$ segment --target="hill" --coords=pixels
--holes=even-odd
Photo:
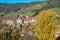
[[[40,9],[45,6],[46,6],[47,3],[46,2],[40,3],[42,2],[38,3],[35,2],[36,3],[32,2],[34,3],[30,3],[27,7],[23,7],[19,10],[15,12],[11,12],[6,15],[7,16],[11,16],[9,17],[20,15],[26,16],[27,15],[33,15],[37,14]]]
[[[26,16],[26,15],[35,15],[38,14],[39,11],[41,11],[41,10],[47,10],[47,9],[50,9],[53,8],[54,9],[57,8],[57,10],[56,11],[58,12],[60,8],[59,8],[60,5],[59,6],[53,5],[53,3],[52,4],[49,3],[54,2],[54,4],[56,4],[56,2],[53,1],[48,1],[48,2],[46,1],[46,2],[16,3],[16,4],[4,4],[4,5],[2,4],[1,5],[3,5],[3,7],[1,9],[2,9],[0,14],[3,14],[6,13],[6,15],[4,17],[7,17],[8,16],[8,17],[16,17],[17,15],[23,15],[23,16]],[[4,5],[8,7],[4,7]],[[5,10],[2,12],[2,10]],[[8,12],[7,14],[6,12]],[[58,3],[59,4],[59,3]],[[49,4],[50,4],[50,5]],[[8,5],[8,6],[7,5]],[[1,6],[0,6],[1,7]],[[60,12],[59,12],[60,13]]]
[[[29,4],[27,3],[17,3],[13,4],[5,3],[0,3],[0,12],[7,13],[12,12],[10,11],[15,11],[19,10],[23,7],[27,6]]]

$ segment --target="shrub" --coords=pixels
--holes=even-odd
[[[39,40],[56,40],[55,36],[56,26],[57,20],[55,14],[55,12],[51,10],[44,10],[40,12],[38,18],[36,20],[36,25],[35,29],[36,35],[38,39]]]

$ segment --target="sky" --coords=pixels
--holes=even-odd
[[[46,0],[0,0],[0,3],[20,3],[24,2],[24,3],[36,1],[41,1],[42,2]]]

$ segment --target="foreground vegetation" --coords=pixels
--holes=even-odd
[[[36,35],[38,38],[38,40],[56,40],[55,33],[56,35],[56,31],[57,19],[55,13],[53,10],[44,10],[41,12],[40,13],[36,21],[36,25],[35,29]]]

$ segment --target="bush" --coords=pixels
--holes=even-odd
[[[55,40],[56,38],[55,37],[55,33],[57,20],[55,16],[55,12],[51,10],[44,10],[40,12],[38,18],[36,20],[36,25],[35,29],[36,35],[38,38],[38,40]]]

